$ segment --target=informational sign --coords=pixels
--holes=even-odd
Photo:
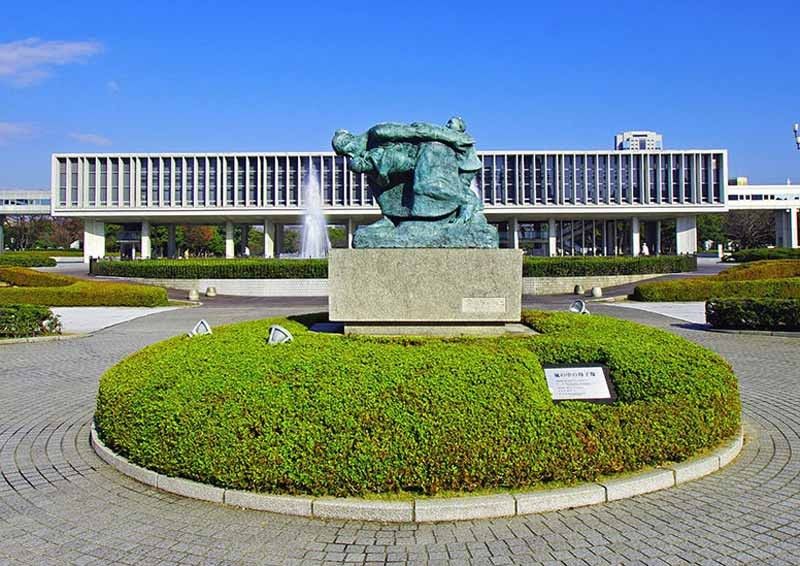
[[[462,312],[476,314],[478,313],[483,314],[506,313],[506,300],[503,296],[498,298],[462,298]]]
[[[602,365],[544,365],[545,376],[553,401],[577,400],[593,402],[610,403],[616,400],[616,393],[609,376],[609,371],[607,367]]]

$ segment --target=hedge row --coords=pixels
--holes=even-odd
[[[131,262],[101,261],[94,265],[92,274],[106,276],[175,279],[221,279],[230,278],[253,279],[327,278],[327,260],[322,259],[306,260],[282,259],[191,259],[187,260],[144,260]],[[555,277],[597,275],[617,275],[684,272],[696,270],[696,256],[651,256],[647,257],[610,257],[524,258],[523,275],[527,277]]]
[[[0,288],[0,305],[21,304],[56,306],[146,306],[150,307],[166,305],[168,301],[166,290],[158,287],[121,283],[90,281],[67,276],[39,272],[19,267],[0,268],[0,280],[13,286]]]
[[[717,298],[709,300],[706,304],[706,320],[714,328],[730,329],[781,330],[795,331],[800,330],[800,299],[775,299],[759,298],[737,299],[724,299]]]
[[[697,256],[681,255],[677,256],[612,257],[593,257],[589,256],[540,258],[526,257],[523,263],[523,277],[557,277],[580,276],[627,275],[658,273],[671,273],[695,271],[697,267]]]
[[[214,329],[214,334],[193,338],[177,337],[144,349],[107,371],[101,378],[95,420],[104,443],[136,463],[159,472],[221,486],[276,493],[346,496],[391,492],[434,494],[443,490],[472,491],[487,488],[524,488],[550,481],[571,482],[687,458],[737,433],[741,413],[736,380],[728,364],[714,353],[664,331],[597,316],[525,312],[525,321],[544,335],[495,338],[385,338],[312,333],[298,322],[282,319],[247,322]],[[598,362],[608,364],[620,398],[616,404],[602,405],[578,402],[552,403],[541,363]],[[264,339],[272,323],[284,325],[296,337],[291,343],[267,347]]]
[[[742,263],[765,260],[794,259],[800,259],[800,249],[784,248],[757,248],[755,249],[745,249],[736,251],[731,254],[731,261]]]
[[[61,334],[61,325],[59,319],[46,307],[30,305],[8,305],[0,307],[0,338],[14,338],[29,337],[56,334]]]
[[[51,252],[43,252],[35,251],[33,252],[5,252],[0,254],[0,266],[38,267],[51,267],[56,265],[56,261],[51,256]]]
[[[152,278],[169,279],[258,279],[327,278],[327,260],[320,259],[187,259],[181,260],[100,261],[93,265],[93,274],[105,276]]]
[[[714,298],[740,298],[755,297],[778,298],[800,298],[800,261],[791,260],[757,262],[731,268],[713,276],[681,279],[659,282],[643,283],[636,286],[630,298],[640,301],[704,301]]]

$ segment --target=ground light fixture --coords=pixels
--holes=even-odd
[[[188,334],[189,337],[192,337],[200,335],[213,334],[210,324],[204,319],[199,320]]]
[[[270,325],[267,341],[268,345],[275,345],[292,341],[293,337],[291,333],[283,327],[279,325]]]
[[[590,313],[586,306],[586,303],[582,300],[578,299],[573,302],[569,308],[570,312],[578,314],[584,314],[589,315]]]

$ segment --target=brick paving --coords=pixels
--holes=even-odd
[[[222,300],[204,307],[170,312],[132,321],[78,340],[0,346],[0,564],[489,564],[800,564],[800,441],[799,342],[794,338],[705,333],[652,313],[594,305],[592,311],[633,319],[672,330],[719,352],[730,361],[741,379],[747,442],[741,456],[724,471],[673,489],[600,506],[510,519],[426,525],[396,525],[294,518],[196,501],[163,493],[126,478],[99,460],[89,445],[88,436],[99,375],[116,361],[150,343],[186,330],[201,317],[213,324],[316,309],[310,304],[292,308],[292,300]]]

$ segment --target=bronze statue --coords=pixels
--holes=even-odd
[[[360,136],[338,129],[331,142],[337,154],[349,157],[350,169],[367,175],[374,196],[384,216],[377,223],[357,229],[353,245],[359,248],[400,247],[497,248],[498,244],[497,230],[488,223],[482,212],[482,204],[471,183],[483,166],[476,153],[473,138],[467,134],[464,120],[454,116],[443,126],[421,123],[402,124],[394,123],[379,123]]]

